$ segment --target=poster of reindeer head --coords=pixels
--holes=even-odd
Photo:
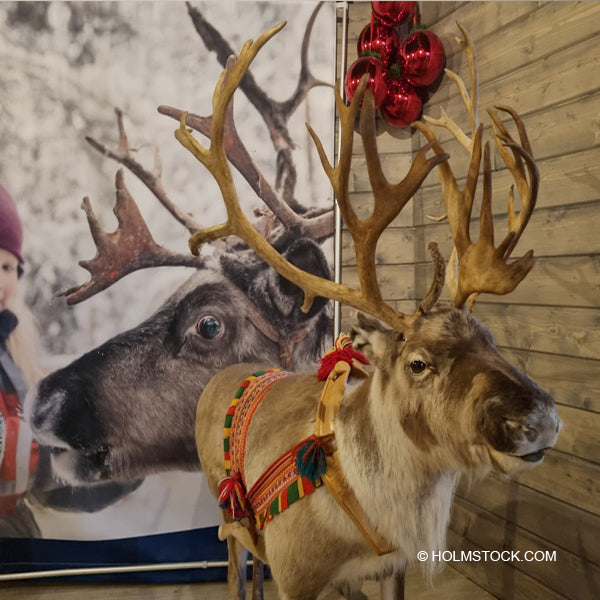
[[[207,245],[198,257],[191,256],[186,243],[194,230],[224,221],[226,214],[217,182],[172,136],[184,111],[189,113],[186,123],[203,142],[209,134],[213,91],[230,55],[238,53],[244,42],[285,19],[288,25],[261,50],[237,93],[228,123],[228,153],[239,198],[261,232],[291,261],[322,276],[330,275],[333,231],[332,194],[327,178],[316,168],[318,157],[304,123],[309,120],[332,155],[334,108],[331,86],[335,81],[335,3],[197,0],[193,2],[0,2],[0,146],[0,182],[15,197],[24,228],[25,274],[21,281],[25,299],[39,321],[42,363],[48,375],[28,396],[25,417],[33,432],[32,443],[20,441],[21,463],[39,451],[38,465],[31,469],[16,513],[0,520],[0,537],[31,537],[34,564],[13,566],[21,558],[13,546],[2,543],[5,572],[34,570],[54,552],[51,539],[89,543],[149,537],[201,531],[219,523],[217,508],[203,481],[194,443],[194,410],[199,394],[215,372],[233,362],[260,361],[298,369],[310,367],[332,340],[331,306],[316,301],[308,315],[299,311],[301,292],[271,270],[235,237]],[[131,556],[131,562],[158,562],[164,558]],[[77,564],[55,555],[53,567]],[[75,555],[88,565],[94,562],[77,547]],[[198,558],[169,555],[172,562]]]

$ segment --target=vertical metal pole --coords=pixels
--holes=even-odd
[[[340,97],[345,98],[344,82],[347,65],[348,14],[349,10],[349,1],[336,1],[336,16],[341,10],[342,22],[340,67],[340,72],[338,80]],[[337,284],[341,282],[342,228],[342,216],[336,201],[334,204],[334,280]],[[339,301],[334,301],[334,337],[337,338],[341,329],[341,305]],[[338,159],[341,151],[341,136],[338,126],[337,154],[336,159]]]

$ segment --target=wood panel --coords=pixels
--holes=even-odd
[[[528,277],[511,295],[511,300],[519,304],[528,304],[554,306],[598,307],[600,300],[600,286],[589,284],[600,279],[600,257],[577,257],[555,257],[538,259]],[[415,299],[423,297],[432,278],[432,267],[425,263],[414,266],[414,274],[418,283],[418,293],[416,292],[412,265],[398,265],[382,264],[378,271],[378,277],[384,299]],[[358,286],[357,272],[355,266],[349,266],[344,271],[343,278],[350,285]],[[486,294],[485,301],[492,303],[505,303],[504,298]]]
[[[557,450],[595,463],[600,464],[600,436],[597,435],[600,430],[600,414],[591,412],[577,408],[562,405],[558,407],[559,416],[563,422],[563,429],[555,446]]]
[[[584,206],[580,205],[548,209],[538,208],[532,217],[520,241],[511,256],[520,257],[533,247],[536,257],[567,256],[577,256],[600,252],[600,240],[596,219],[598,211],[597,204],[592,203]],[[453,247],[449,226],[447,222],[431,224],[425,224],[415,229],[414,233],[416,245],[425,249],[430,241],[437,241],[443,255],[449,257]],[[502,214],[495,214],[494,223],[495,236],[499,243],[508,232],[506,204]],[[472,219],[470,228],[472,240],[476,242],[479,237],[479,206],[473,211],[476,218]],[[390,238],[381,238],[381,252],[386,252],[385,244],[394,245]],[[416,260],[428,260],[426,256],[416,255]],[[502,193],[502,200],[504,204],[506,197]],[[408,231],[404,235],[411,235]]]
[[[581,408],[589,411],[600,412],[600,381],[597,376],[599,365],[597,361],[573,358],[565,356],[518,350],[511,348],[501,348],[501,352],[506,359],[529,376],[552,395],[561,404]]]
[[[583,358],[600,360],[600,314],[595,308],[584,308],[529,306],[510,304],[490,304],[480,301],[475,306],[473,312],[478,319],[491,329],[497,344],[504,347]],[[595,368],[595,363],[589,363],[590,368]]]
[[[600,517],[567,503],[552,498],[541,492],[494,474],[481,481],[472,482],[465,478],[458,487],[457,496],[485,509],[503,519],[555,544],[556,548],[562,548],[595,564],[600,566]]]
[[[475,38],[482,84],[499,78],[508,73],[513,73],[519,68],[554,54],[598,33],[597,23],[598,7],[588,2],[543,2],[536,9],[523,15],[524,17],[504,26],[500,23],[494,32],[480,39]],[[481,10],[488,14],[498,9],[499,2],[492,2],[491,7],[481,6]],[[454,14],[447,16],[449,27],[453,26]],[[476,21],[470,30],[475,31],[478,27]],[[511,3],[505,10],[511,10]],[[486,5],[482,2],[477,4]]]
[[[455,43],[456,19],[465,25],[475,43],[479,59],[480,111],[485,140],[490,138],[489,118],[484,108],[499,103],[513,105],[524,120],[540,173],[540,190],[536,209],[514,257],[533,247],[537,261],[530,275],[509,296],[482,295],[475,307],[474,315],[489,327],[503,356],[555,397],[564,426],[555,448],[548,452],[543,464],[507,482],[494,475],[481,482],[461,483],[449,536],[449,547],[488,550],[498,546],[557,550],[560,562],[555,564],[451,563],[453,567],[500,599],[600,598],[600,322],[600,236],[596,235],[600,216],[600,2],[496,2],[420,3],[423,20],[445,43],[448,65],[468,81],[466,58]],[[426,216],[445,213],[437,172],[431,173],[413,200],[382,237],[377,249],[378,278],[385,299],[409,313],[428,290],[432,273],[426,245],[435,239],[447,257],[452,246],[447,223],[432,223]],[[412,130],[391,128],[378,119],[378,147],[389,179],[399,181],[408,170],[412,158],[406,142],[410,139],[413,152],[425,143],[421,135]],[[493,207],[497,239],[505,234],[507,191],[514,181],[492,143]],[[427,113],[437,117],[442,106],[463,127],[467,121],[458,90],[449,79],[444,77],[425,107]],[[369,213],[372,202],[360,143],[354,145],[353,199],[361,217]],[[469,157],[447,131],[437,131],[460,185],[464,185]],[[357,285],[356,268],[346,232],[343,277],[349,284]],[[362,5],[356,12],[366,24],[369,8]],[[478,224],[473,222],[471,233],[477,239]],[[346,324],[350,311],[342,311]],[[514,131],[510,119],[502,119]]]
[[[439,13],[437,2],[420,3],[422,22],[432,29],[444,42],[447,56],[451,57],[455,51],[454,46],[454,39],[457,34],[456,20],[460,22],[468,32],[478,47],[486,37],[495,34],[515,21],[522,19],[535,10],[539,6],[538,2],[515,1],[510,3],[502,2],[495,2],[490,6],[480,2],[466,2],[443,14]],[[447,39],[451,43],[446,43]]]
[[[550,257],[558,255],[562,257],[586,255],[591,252],[596,253],[600,252],[600,240],[596,219],[599,207],[594,203],[583,206],[571,206],[558,209],[537,209],[522,238],[512,254],[517,258],[534,247],[536,257]],[[379,262],[393,264],[417,261],[422,263],[430,258],[423,252],[431,240],[437,242],[440,250],[444,256],[449,257],[453,247],[450,229],[446,222],[423,225],[415,228],[409,227],[399,228],[390,226],[380,238],[377,250]],[[504,214],[495,216],[494,222],[496,239],[501,240],[508,231],[507,218]],[[471,221],[471,236],[475,242],[479,236],[479,216]],[[355,256],[347,251],[344,258],[344,264],[350,265],[355,264]],[[413,246],[422,250],[415,255],[412,250]]]
[[[564,549],[557,550],[555,546],[527,531],[463,499],[458,498],[454,504],[450,529],[465,539],[489,551],[511,551],[518,552],[513,560],[507,561],[513,568],[540,581],[553,590],[574,600],[595,600],[600,589],[600,567]],[[539,552],[543,553],[537,555],[543,560],[526,560],[535,556]]]
[[[598,118],[598,108],[600,101],[600,94],[596,91],[586,96],[555,105],[543,111],[520,115],[528,133],[536,160],[565,155],[597,147],[600,141],[600,122]],[[468,169],[469,157],[460,144],[453,139],[443,143],[444,150],[451,155],[450,163],[456,178],[465,177]],[[496,153],[495,146],[492,146],[493,153],[492,162],[499,167],[503,161]],[[502,119],[510,131],[514,131],[514,127],[508,119]],[[490,129],[484,126],[484,139],[488,139]]]
[[[498,103],[518,106],[519,114],[527,114],[534,111],[540,111],[550,105],[562,103],[597,90],[599,83],[597,79],[600,61],[600,36],[595,36],[553,54],[514,72],[507,73],[501,77],[480,86],[479,106],[484,108],[491,107]],[[447,77],[442,87],[426,106],[426,115],[438,116],[440,108],[459,95],[459,90]],[[461,105],[457,105],[452,116],[463,126],[468,126],[468,121]],[[461,77],[468,83],[468,73]],[[449,134],[442,134],[442,139],[447,139]]]
[[[568,503],[581,508],[596,515],[600,515],[600,504],[598,500],[600,496],[600,465],[550,449],[546,454],[543,464],[539,467],[522,474],[516,480],[551,497]]]
[[[465,6],[461,12],[470,18],[447,18],[440,23],[436,33],[444,43],[447,55],[447,67],[458,72],[467,72],[466,60],[455,39],[458,34],[455,20],[462,22],[477,48],[481,92],[493,89],[495,85],[506,85],[512,78],[517,84],[521,81],[524,73],[529,72],[535,77],[553,74],[565,74],[559,56],[565,64],[569,63],[568,53],[572,52],[598,35],[592,15],[596,15],[596,8],[588,3],[565,2],[539,4],[536,10],[526,12],[528,3],[510,3],[494,2],[493,6],[501,19],[496,30],[487,33],[478,26],[477,17],[484,15],[490,17],[492,12],[482,3],[475,3],[471,6]],[[429,106],[444,105],[458,97],[458,89],[445,78],[429,102]],[[501,46],[511,50],[502,53],[486,52],[487,48],[497,48]],[[553,100],[554,87],[550,87],[544,101]],[[580,52],[581,64],[575,63],[576,68],[587,63],[587,58]],[[515,10],[513,22],[510,22],[514,4],[527,14]],[[572,79],[575,86],[595,84]],[[565,27],[556,28],[556,21],[564,20]],[[536,21],[536,28],[531,28],[532,21]],[[482,98],[481,105],[485,106],[487,102]]]
[[[569,598],[552,589],[539,580],[516,569],[511,563],[490,561],[482,562],[465,561],[461,562],[453,562],[451,566],[479,585],[499,599],[514,600],[565,600]],[[449,549],[468,552],[487,550],[449,529],[447,539]]]
[[[540,190],[537,202],[537,210],[554,207],[564,207],[574,204],[600,200],[600,148],[594,147],[569,154],[537,160],[540,177]],[[437,215],[445,213],[438,179],[434,174],[429,176],[411,203],[417,223],[427,223],[425,215]],[[499,190],[503,199],[507,197],[500,191],[507,190],[514,181],[509,171],[504,169],[495,171],[493,176],[494,190]],[[494,202],[495,214],[505,211],[505,204]],[[458,184],[464,188],[464,179],[458,179]]]

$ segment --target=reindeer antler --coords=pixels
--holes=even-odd
[[[301,212],[302,208],[294,199],[294,192],[296,181],[296,170],[290,153],[295,146],[288,130],[288,121],[310,90],[317,86],[332,86],[328,83],[320,80],[313,76],[309,68],[308,51],[311,34],[318,13],[324,2],[320,1],[315,7],[307,24],[302,42],[300,75],[295,90],[287,100],[282,102],[272,99],[259,87],[251,72],[247,71],[240,84],[240,88],[262,117],[268,129],[277,154],[277,173],[275,189],[280,190],[282,197],[294,211]],[[202,13],[188,2],[188,11],[196,30],[209,50],[216,52],[219,61],[225,69],[228,60],[234,53],[231,47],[218,31],[203,17]]]
[[[477,112],[478,102],[478,83],[477,60],[475,48],[467,32],[460,23],[456,23],[463,36],[463,39],[455,38],[457,42],[466,54],[471,78],[471,92],[469,93],[464,83],[457,73],[449,69],[444,69],[446,75],[455,82],[460,91],[463,103],[469,117],[471,132],[471,137],[467,136],[459,125],[447,115],[443,108],[441,108],[441,118],[435,119],[427,115],[423,115],[423,120],[432,125],[443,127],[452,133],[452,134],[467,151],[471,152],[473,148],[474,138],[479,125],[479,121]]]
[[[81,266],[90,272],[92,278],[86,283],[69,289],[56,295],[66,296],[68,304],[75,304],[84,300],[105,289],[126,275],[137,270],[159,266],[186,266],[197,267],[201,264],[197,258],[171,251],[157,244],[150,233],[136,204],[125,185],[123,172],[120,168],[116,176],[116,200],[114,212],[118,220],[118,229],[110,234],[103,231],[93,211],[88,197],[83,198],[82,207],[86,213],[91,233],[97,248],[97,255],[93,259],[79,262]]]
[[[260,48],[286,24],[282,23],[265,32],[256,42],[247,41],[237,59],[228,63],[217,84],[214,93],[209,148],[203,147],[185,126],[186,114],[182,115],[180,127],[175,133],[176,138],[209,170],[219,185],[227,210],[227,219],[225,223],[196,232],[189,241],[191,252],[198,255],[200,244],[228,235],[238,235],[271,266],[283,276],[300,287],[305,295],[303,310],[308,311],[316,295],[339,301],[369,313],[396,328],[401,329],[412,318],[384,303],[375,273],[375,248],[382,231],[399,213],[433,168],[448,158],[442,153],[427,159],[425,155],[431,144],[427,145],[418,152],[406,177],[398,184],[391,185],[384,176],[377,153],[374,125],[374,101],[371,92],[364,93],[368,77],[363,79],[350,105],[346,106],[339,94],[335,92],[336,104],[340,115],[341,149],[338,164],[334,167],[328,162],[321,142],[309,126],[309,131],[315,143],[324,168],[333,186],[341,212],[352,234],[359,267],[360,290],[317,277],[301,270],[284,259],[252,226],[241,210],[226,155],[224,137],[228,104]],[[349,203],[348,189],[354,124],[361,99],[363,103],[360,118],[360,129],[368,165],[369,175],[375,196],[375,209],[367,219],[359,219]],[[432,293],[440,293],[436,284]]]
[[[114,210],[119,219],[118,230],[108,235],[102,231],[88,198],[84,199],[82,207],[86,212],[90,229],[98,250],[97,257],[79,263],[92,274],[91,281],[56,295],[67,296],[67,303],[73,304],[89,298],[134,270],[163,265],[201,267],[203,262],[196,258],[176,253],[161,247],[155,243],[133,199],[124,186],[122,170],[117,175],[117,202]],[[233,107],[231,101],[222,124],[227,156],[273,213],[267,213],[271,222],[275,216],[287,229],[316,241],[321,241],[330,235],[333,227],[333,210],[308,210],[293,199],[293,186],[287,188],[287,198],[282,197],[264,178],[240,139],[233,118]],[[263,115],[278,150],[294,147],[287,129],[287,121],[310,89],[316,85],[326,85],[314,78],[308,68],[308,42],[320,4],[313,12],[306,29],[302,45],[302,63],[299,81],[295,92],[286,103],[278,103],[267,96],[251,77],[247,77],[245,85],[246,94]],[[89,136],[85,139],[94,149],[129,169],[156,197],[172,216],[192,233],[200,229],[200,224],[189,214],[176,205],[168,196],[162,183],[160,163],[157,151],[153,170],[148,169],[135,159],[129,144],[121,111],[116,109],[119,138],[118,148],[112,149]],[[231,51],[221,35],[204,20],[199,12],[188,4],[190,16],[209,48],[217,49],[219,60],[226,61]],[[187,124],[208,136],[212,128],[212,119],[187,114]],[[184,112],[175,108],[162,106],[158,111],[180,120]],[[278,170],[286,162],[278,155]],[[295,172],[291,161],[284,171]]]
[[[147,169],[134,159],[130,149],[123,121],[123,113],[119,108],[115,109],[119,136],[119,143],[118,150],[112,150],[88,135],[85,139],[97,151],[123,165],[139,178],[169,212],[191,233],[197,230],[201,225],[188,214],[171,201],[164,188],[161,179],[160,161],[156,152],[155,159],[155,167],[153,171]]]
[[[473,128],[473,136],[469,140],[456,124],[444,115],[440,120],[426,119],[429,123],[447,128],[462,145],[472,153],[465,186],[460,189],[448,161],[439,164],[439,173],[442,193],[455,246],[447,272],[447,282],[454,304],[459,307],[468,303],[471,307],[478,294],[484,292],[503,295],[510,292],[526,277],[533,265],[533,250],[511,263],[506,262],[528,222],[536,202],[539,185],[539,177],[525,128],[519,116],[513,109],[506,107],[495,107],[510,114],[517,126],[521,144],[514,141],[496,114],[488,110],[492,120],[492,126],[498,151],[515,179],[521,199],[521,208],[518,217],[515,212],[513,186],[509,192],[509,231],[501,243],[495,248],[492,209],[491,168],[488,143],[483,144],[483,192],[480,219],[480,234],[477,242],[473,243],[470,236],[470,220],[481,164],[483,130],[476,117],[477,64],[474,47],[464,28],[458,24],[465,40],[456,39],[467,54],[472,86],[472,93],[469,99],[464,83],[454,72],[446,71],[458,85]],[[431,144],[436,155],[443,155],[443,149],[432,129],[422,121],[414,124]]]

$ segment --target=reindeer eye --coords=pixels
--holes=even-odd
[[[207,316],[202,318],[197,324],[196,329],[199,334],[204,338],[210,340],[215,339],[221,336],[224,328],[219,320],[211,316]]]
[[[413,374],[419,374],[423,372],[427,367],[426,363],[420,360],[413,360],[415,361],[411,361],[409,365],[411,370]]]

